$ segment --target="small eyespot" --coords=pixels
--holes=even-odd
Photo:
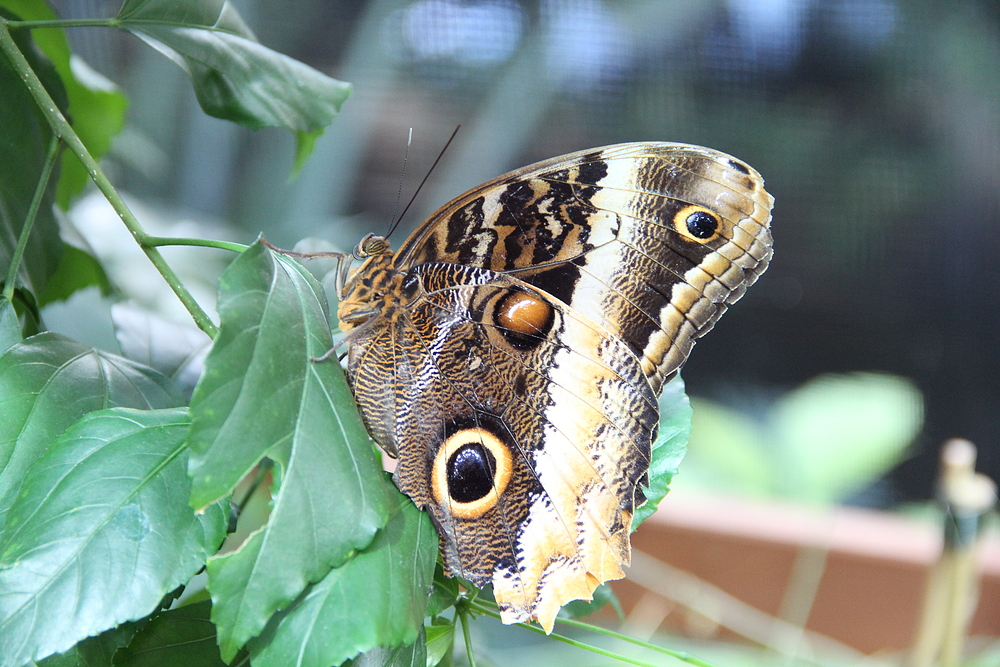
[[[674,226],[676,231],[686,238],[699,243],[706,243],[717,237],[722,223],[718,215],[706,208],[695,205],[690,205],[677,212],[674,217]]]
[[[494,312],[494,319],[500,331],[511,345],[518,349],[529,349],[539,345],[550,331],[554,320],[554,310],[551,304],[532,293],[517,291],[511,291],[497,302]]]
[[[510,480],[512,468],[510,449],[490,431],[478,427],[460,430],[447,438],[439,449],[435,457],[432,473],[432,494],[438,505],[457,518],[470,519],[480,516],[495,506]]]

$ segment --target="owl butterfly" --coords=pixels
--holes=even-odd
[[[727,155],[701,147],[666,143],[630,143],[588,150],[551,159],[505,174],[449,202],[423,223],[395,254],[382,237],[367,236],[354,252],[364,262],[343,281],[338,315],[348,348],[348,378],[371,436],[397,461],[396,485],[430,515],[438,529],[446,573],[493,589],[505,624],[536,619],[548,633],[561,606],[574,599],[590,599],[596,585],[622,577],[631,557],[629,537],[634,509],[643,503],[652,442],[659,426],[657,395],[686,359],[693,345],[764,270],[771,256],[770,213],[773,200],[756,170]]]

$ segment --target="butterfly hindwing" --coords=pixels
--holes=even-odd
[[[649,465],[649,446],[657,425],[656,401],[633,354],[603,329],[514,278],[489,270],[431,263],[413,269],[421,284],[420,294],[393,326],[364,332],[353,345],[349,369],[363,415],[385,411],[384,396],[392,395],[398,458],[396,480],[401,490],[430,512],[442,536],[442,550],[448,570],[479,585],[492,584],[505,618],[512,621],[538,617],[548,628],[562,603],[591,594],[598,581],[624,576],[621,567],[629,562],[628,537],[638,484]],[[528,301],[544,311],[543,327],[527,332],[505,326],[511,307]]]

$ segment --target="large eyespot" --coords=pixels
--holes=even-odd
[[[495,506],[510,480],[512,468],[511,454],[509,448],[491,432],[479,427],[460,430],[448,437],[437,451],[432,472],[432,494],[438,505],[447,508],[454,517],[465,519],[472,519],[480,516]]]
[[[707,208],[695,205],[689,205],[676,213],[674,217],[674,229],[687,239],[700,243],[706,243],[715,239],[718,235],[721,225],[719,216]]]
[[[554,319],[554,311],[553,306],[535,294],[521,291],[510,291],[497,302],[494,312],[494,320],[500,331],[511,345],[518,349],[529,349],[540,344],[551,329]]]

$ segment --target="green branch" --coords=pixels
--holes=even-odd
[[[120,21],[116,18],[108,19],[54,19],[32,20],[11,20],[5,21],[10,29],[62,28],[81,27],[120,27]]]
[[[9,301],[13,300],[18,271],[36,216],[49,181],[58,155],[59,139],[54,135],[50,141],[48,151],[36,188],[20,233],[18,241],[11,258],[2,296]]]
[[[112,17],[100,19],[49,19],[27,20],[6,20],[9,29],[30,29],[70,28],[83,27],[122,28],[144,26],[187,27],[216,32],[221,32],[243,36],[231,30],[197,23],[185,23],[169,20],[154,20]]]
[[[465,599],[458,602],[456,608],[458,619],[461,624],[463,635],[463,640],[465,647],[467,659],[470,667],[476,667],[475,657],[471,638],[469,611],[471,607],[471,600]]]
[[[210,239],[188,238],[160,237],[147,235],[144,242],[151,247],[174,246],[183,246],[206,247],[218,249],[227,250],[238,253],[242,252],[249,247],[244,244]]]
[[[686,663],[701,667],[714,667],[709,663],[701,660],[685,652],[675,651],[657,645],[632,638],[622,634],[582,622],[559,618],[556,622],[604,635],[670,656]],[[557,634],[549,634],[551,638],[575,647],[622,662],[643,667],[658,667],[653,664],[635,659]],[[498,612],[478,602],[470,603],[470,608],[476,612],[498,619],[502,618]],[[525,623],[520,623],[519,626],[539,634],[546,634],[541,628]]]
[[[0,18],[0,46],[32,95],[56,136],[65,143],[86,168],[92,179],[107,199],[141,248],[191,315],[198,327],[214,338],[219,331],[208,315],[195,300],[156,248],[150,244],[148,236],[59,109],[15,43],[10,33],[7,20]]]

